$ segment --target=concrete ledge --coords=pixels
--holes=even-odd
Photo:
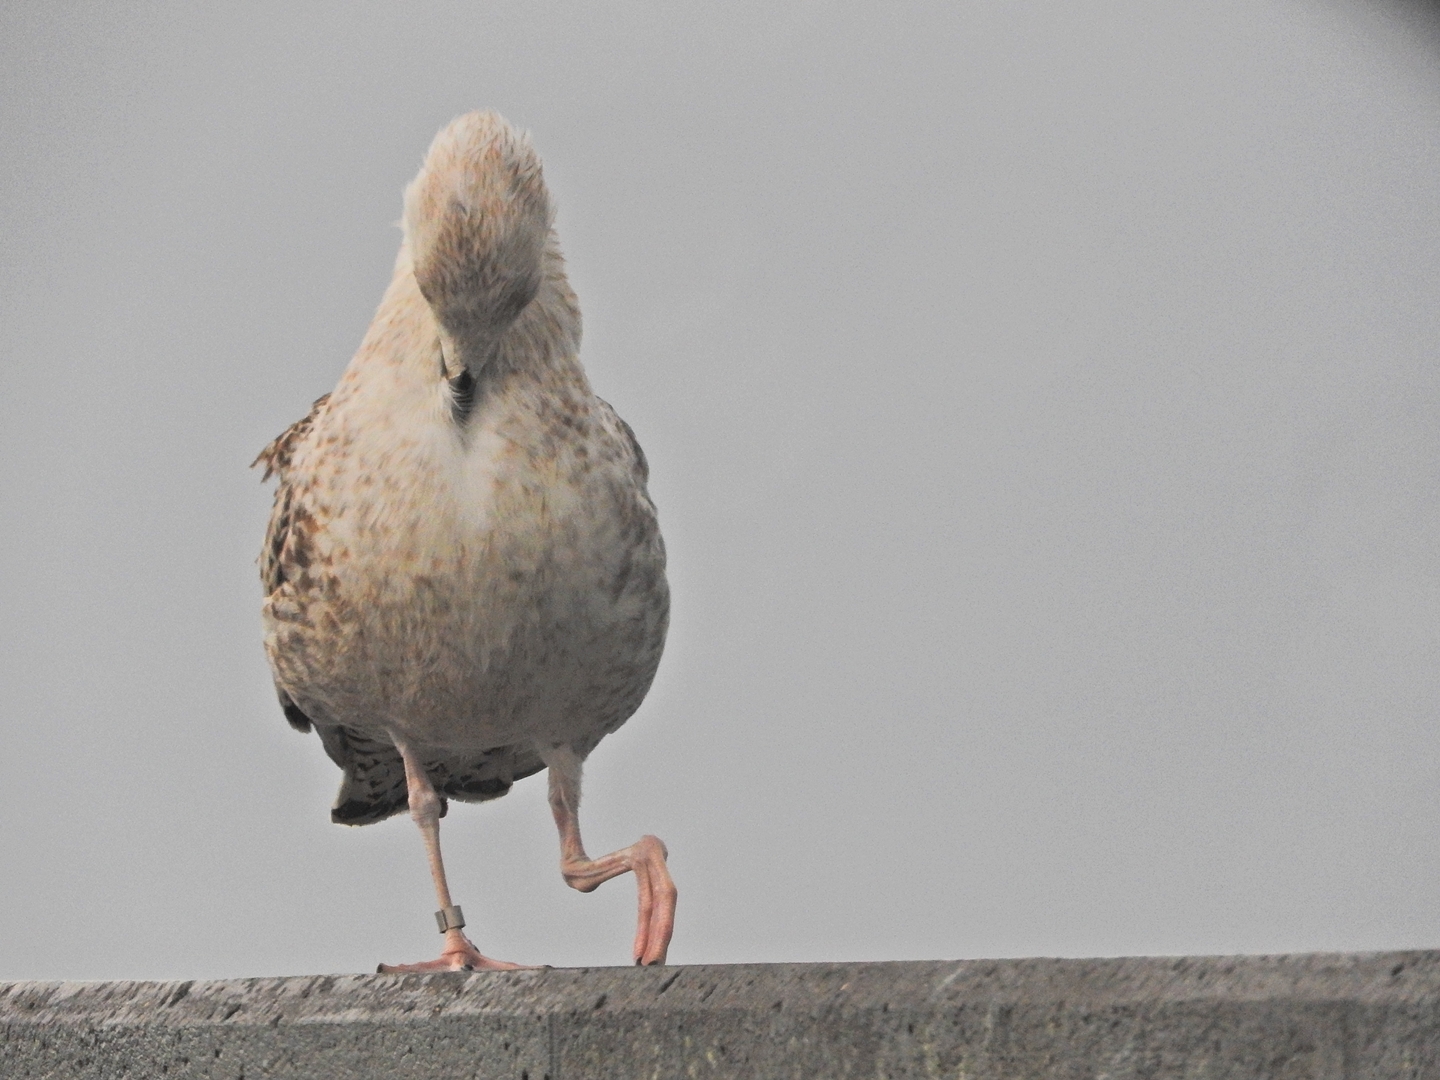
[[[1050,959],[852,964],[703,966],[656,969],[574,969],[420,976],[329,976],[176,983],[0,983],[0,1075],[7,1077],[183,1077],[504,1078],[516,1080],[699,1077],[883,1077],[1248,1078],[1435,1077],[1440,1080],[1440,952],[1212,958]]]

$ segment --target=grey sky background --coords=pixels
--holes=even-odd
[[[336,381],[381,295],[399,239],[400,195],[436,129],[462,110],[492,105],[532,132],[560,209],[558,225],[585,313],[587,369],[645,444],[671,554],[675,609],[668,654],[647,704],[590,759],[583,819],[592,851],[662,835],[681,894],[673,963],[1354,949],[1440,946],[1440,369],[1440,47],[1423,9],[1336,0],[1007,3],[239,5],[6,4],[0,33],[0,978],[200,977],[366,970],[434,955],[433,901],[418,833],[407,817],[352,831],[327,821],[339,771],[280,718],[260,645],[257,553],[271,498],[248,461]],[[442,828],[453,888],[482,950],[511,960],[562,965],[626,963],[635,912],[630,878],[584,897],[564,887],[540,778],[493,805],[454,808]]]

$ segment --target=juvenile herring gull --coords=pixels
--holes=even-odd
[[[439,132],[404,198],[403,238],[392,278],[363,342],[336,387],[256,459],[280,481],[261,559],[266,648],[284,715],[300,731],[314,730],[344,775],[331,817],[337,823],[363,826],[408,809],[422,833],[440,909],[436,916],[445,940],[440,959],[380,971],[514,968],[481,954],[462,932],[464,921],[447,888],[437,829],[449,801],[478,802],[501,797],[515,781],[546,768],[565,882],[584,893],[629,870],[638,879],[639,915],[632,956],[639,965],[663,963],[671,937],[676,897],[662,841],[651,835],[600,859],[586,856],[578,823],[582,763],[598,743],[636,711],[656,674],[669,621],[664,547],[647,487],[648,465],[631,429],[591,388],[578,359],[581,320],[552,225],[553,215],[539,160],[526,137],[492,111],[463,115]]]

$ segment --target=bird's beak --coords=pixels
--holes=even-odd
[[[466,371],[465,367],[459,358],[457,349],[446,330],[442,327],[437,327],[441,353],[442,364],[446,379],[454,380]]]

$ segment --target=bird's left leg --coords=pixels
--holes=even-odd
[[[403,759],[411,815],[421,830],[440,907],[437,918],[445,938],[445,946],[438,960],[404,965],[379,965],[377,970],[382,973],[426,972],[460,970],[516,970],[522,965],[492,959],[482,955],[462,932],[464,924],[459,908],[452,904],[440,851],[438,823],[441,811],[441,800],[430,783],[422,763],[409,747],[396,738],[395,744]]]
[[[630,871],[636,875],[639,910],[637,930],[633,946],[633,961],[638,965],[664,964],[673,930],[677,891],[667,867],[668,850],[660,839],[648,834],[631,846],[593,860],[586,855],[581,838],[578,818],[582,766],[581,759],[568,746],[542,748],[541,756],[548,766],[549,799],[560,837],[562,874],[568,885],[582,892],[590,892],[611,878]]]

